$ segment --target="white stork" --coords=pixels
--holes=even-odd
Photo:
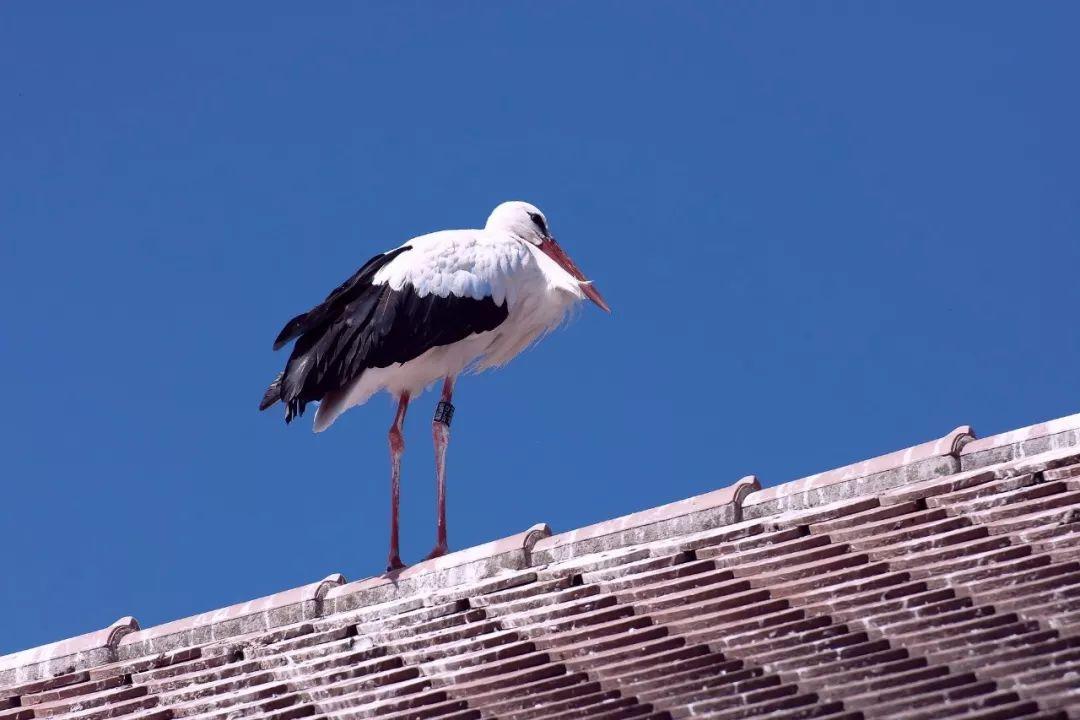
[[[440,379],[443,390],[433,418],[437,489],[437,542],[428,559],[447,553],[445,458],[454,408],[451,402],[456,377],[466,369],[481,370],[505,364],[548,331],[559,325],[572,305],[587,297],[605,311],[611,312],[601,295],[556,242],[541,211],[527,202],[502,202],[490,215],[483,230],[451,230],[422,235],[389,252],[375,256],[317,306],[287,322],[274,343],[274,351],[297,339],[284,371],[271,383],[260,405],[261,411],[280,401],[285,405],[285,423],[304,412],[307,402],[319,401],[313,427],[317,433],[329,427],[343,412],[384,389],[397,398],[397,409],[389,433],[391,461],[391,519],[388,570],[402,569],[398,543],[400,462],[404,447],[402,425],[410,400]]]

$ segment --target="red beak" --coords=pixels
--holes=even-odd
[[[588,298],[604,311],[611,312],[609,307],[601,295],[570,258],[562,249],[553,237],[548,237],[538,246],[543,252],[578,281],[581,289]]]

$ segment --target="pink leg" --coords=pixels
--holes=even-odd
[[[450,434],[450,423],[453,413],[452,397],[454,385],[454,378],[448,376],[444,381],[441,397],[432,425],[436,462],[437,496],[437,544],[426,559],[436,558],[448,552],[446,513],[446,481],[445,460]]]
[[[402,427],[410,398],[407,392],[400,395],[397,409],[393,423],[389,431],[389,443],[391,459],[391,512],[390,543],[387,570],[392,571],[406,567],[400,559],[399,548],[399,509],[400,487],[400,463],[404,448],[404,441],[402,433]]]

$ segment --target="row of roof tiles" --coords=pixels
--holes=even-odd
[[[0,659],[0,720],[211,717],[465,717],[900,716],[1063,717],[1080,703],[1080,562],[1080,419],[1079,415],[980,441],[964,427],[937,441],[763,491],[751,477],[712,493],[553,537],[545,526],[382,577],[347,583],[339,576],[237,606],[143,630],[129,617],[97,632]]]

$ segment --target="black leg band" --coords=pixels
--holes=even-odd
[[[455,409],[453,404],[445,401],[440,401],[435,410],[433,421],[436,422],[441,423],[449,427],[451,424]]]

